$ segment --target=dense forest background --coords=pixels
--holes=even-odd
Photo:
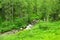
[[[4,31],[15,29],[26,26],[27,25],[30,23],[32,23],[30,22],[36,19],[37,20],[50,21],[55,21],[60,20],[60,0],[0,0],[0,32],[6,32]]]

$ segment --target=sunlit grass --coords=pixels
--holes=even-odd
[[[0,38],[2,40],[60,40],[60,24],[59,26],[60,21],[56,22],[45,22],[41,21],[39,22],[34,25],[33,26],[31,29],[27,30],[26,29],[15,34],[14,34],[6,35],[8,34],[4,35],[1,35]]]

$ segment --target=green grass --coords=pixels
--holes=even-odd
[[[0,35],[0,40],[60,40],[60,21],[52,22],[46,22],[40,21],[42,22],[39,22],[34,25],[33,26],[31,29],[27,30],[26,29],[15,34],[11,34],[7,35],[8,34]]]
[[[18,29],[27,25],[28,23],[27,22],[20,19],[19,20],[15,19],[17,20],[13,22],[7,21],[3,21],[5,22],[0,23],[0,32],[3,32],[1,33],[6,32],[14,29]]]

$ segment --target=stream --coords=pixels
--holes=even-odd
[[[32,28],[32,25],[33,25],[39,21],[40,20],[32,20],[34,21],[30,23],[32,24],[28,24],[26,27],[27,28],[24,28],[14,29],[10,31],[4,33],[0,33],[0,35],[5,34],[14,34],[25,29],[27,30]]]
[[[4,33],[0,33],[0,35],[3,34],[14,34],[22,30],[25,30],[22,28],[21,27],[18,31],[18,29],[14,29],[10,31]],[[25,29],[26,29],[27,30],[31,28],[33,26],[30,24],[28,24]]]

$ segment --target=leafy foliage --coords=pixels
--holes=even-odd
[[[41,21],[37,23],[31,28],[33,29],[25,30],[21,31],[15,34],[11,34],[7,35],[8,34],[2,35],[1,34],[0,39],[3,40],[60,40],[60,28],[59,30],[60,26],[60,21],[56,22],[58,21],[54,22],[50,23],[52,22],[45,22]],[[47,27],[47,29],[44,28]],[[44,25],[44,26],[43,27],[43,25]]]
[[[24,26],[25,25],[26,25],[35,19],[47,21],[51,21],[58,20],[60,19],[60,0],[35,0],[37,1],[33,0],[17,0],[19,1],[15,0],[0,0],[0,26],[1,24],[0,28],[6,28],[8,29],[6,30],[10,30],[8,28],[12,29],[15,28],[19,28]],[[2,27],[2,26],[3,26],[4,27]],[[0,30],[1,30],[2,29],[0,29]]]

